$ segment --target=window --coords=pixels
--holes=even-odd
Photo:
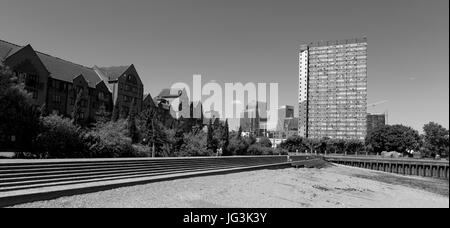
[[[25,80],[25,85],[29,87],[37,87],[38,83],[38,76],[33,74],[27,74]]]
[[[31,91],[30,92],[33,99],[37,99],[38,97],[38,92],[33,90]]]
[[[129,107],[125,106],[123,106],[122,109],[124,113],[128,114],[129,112]]]
[[[65,91],[66,87],[66,84],[61,82],[60,82],[59,86],[59,90],[61,91]]]
[[[82,101],[81,99],[81,107],[86,108],[87,106],[87,101],[83,99]]]
[[[61,96],[57,95],[54,96],[54,101],[53,99],[54,103],[60,104],[58,103],[61,103]]]
[[[128,83],[137,84],[137,80],[135,76],[132,74],[128,74],[126,78],[126,80]]]

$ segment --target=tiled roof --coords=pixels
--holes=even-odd
[[[155,106],[155,101],[152,99],[154,99],[149,92],[148,94],[144,95],[144,97],[143,101],[147,103],[152,106]]]
[[[11,54],[16,52],[16,51],[21,49],[21,47],[17,45],[1,40],[0,41],[0,60],[4,60],[7,57],[11,55]]]
[[[36,52],[36,53],[49,72],[51,77],[60,80],[69,82],[73,82],[74,78],[80,75],[83,75],[90,87],[95,88],[98,83],[102,80],[99,75],[95,72],[93,68],[87,67],[54,57],[44,53]],[[0,40],[0,59],[4,60],[6,58],[10,56],[22,48],[21,46],[10,43]]]
[[[131,67],[131,65],[129,66],[121,66],[103,67],[95,67],[97,68],[101,71],[108,80],[113,80],[117,79],[124,74],[126,70]]]
[[[90,87],[95,88],[98,83],[103,80],[96,74],[96,72],[91,68],[75,64],[58,58],[39,53],[37,54],[46,67],[49,72],[51,73],[51,77],[61,80],[65,81],[72,82],[74,78],[80,75],[83,75]]]

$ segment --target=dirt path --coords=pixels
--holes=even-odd
[[[440,207],[449,208],[448,186],[448,181],[433,180],[416,177],[407,177],[356,168],[335,166],[324,169],[297,169],[263,170],[205,177],[191,178],[116,189],[101,192],[61,198],[49,201],[38,202],[15,206],[19,207],[177,207],[214,208],[219,207],[273,207],[278,208],[287,207],[291,208],[304,207]]]

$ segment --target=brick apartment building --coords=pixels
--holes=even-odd
[[[32,96],[35,105],[41,106],[45,104],[49,112],[65,116],[69,116],[72,112],[77,94],[81,91],[82,97],[81,105],[82,107],[82,117],[88,121],[95,121],[97,111],[103,106],[109,111],[112,111],[114,105],[119,104],[123,112],[127,112],[133,100],[138,111],[142,110],[143,96],[143,85],[139,75],[133,65],[117,67],[88,67],[77,64],[39,52],[35,51],[31,45],[21,46],[0,40],[0,61],[7,66],[23,80],[25,84],[25,88]]]

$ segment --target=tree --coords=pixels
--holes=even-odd
[[[246,142],[247,142],[248,145],[251,145],[256,144],[257,140],[255,136],[252,134],[247,137],[244,137]]]
[[[176,154],[176,155],[180,157],[195,156],[211,156],[214,154],[209,150],[207,149],[207,145],[206,134],[202,131],[198,132],[192,132],[184,134],[184,142],[181,148]]]
[[[318,139],[317,146],[317,152],[320,153],[324,154],[327,151],[328,141],[330,141],[330,138],[326,137],[324,137],[319,140]]]
[[[204,116],[203,105],[204,104],[200,103],[201,106],[199,107],[201,108],[200,113],[200,117],[201,115],[200,120],[200,126],[203,126],[204,120]]]
[[[229,154],[228,147],[230,143],[229,134],[229,129],[228,118],[225,122],[224,130],[223,139],[222,139],[224,143],[223,144],[222,148],[223,150],[223,154],[224,156],[228,156]]]
[[[136,115],[134,105],[135,102],[134,101],[131,103],[130,110],[128,117],[128,125],[127,123],[128,129],[128,134],[132,141],[132,143],[138,143],[139,141],[139,133],[136,124]]]
[[[306,144],[306,139],[298,136],[291,136],[285,141],[280,144],[280,148],[286,150],[290,152],[298,152],[302,153],[309,149],[308,148]]]
[[[379,153],[385,151],[394,151],[402,153],[407,153],[412,150],[418,150],[420,146],[421,141],[419,133],[415,130],[409,127],[401,125],[387,125],[385,126],[381,126],[377,128],[372,131],[366,136],[365,143],[367,148],[372,152]]]
[[[103,105],[101,105],[96,113],[96,122],[99,123],[105,123],[111,120],[111,113],[107,111],[105,106]]]
[[[194,119],[194,104],[191,100],[190,105],[190,113],[189,111],[190,115],[190,118],[193,119]]]
[[[192,101],[190,104],[190,109],[189,113],[190,117],[191,118],[187,119],[186,124],[186,129],[190,131],[193,131],[195,125],[196,125],[195,123],[196,119],[194,117],[194,104]]]
[[[214,137],[214,129],[212,124],[212,120],[210,119],[208,126],[207,133],[207,148],[213,152],[216,152],[217,148],[217,141]]]
[[[231,155],[245,155],[247,154],[247,150],[249,146],[244,138],[241,137],[239,133],[237,133],[234,137],[230,137],[230,143],[227,149],[228,153],[226,154]]]
[[[270,148],[272,147],[272,143],[269,138],[265,137],[262,137],[259,142],[259,144],[263,147]]]
[[[243,129],[242,131],[242,126],[240,126],[238,130],[238,134],[236,136],[237,138],[241,138],[242,136]]]
[[[213,124],[213,129],[215,130],[219,130],[221,127],[220,119],[219,118],[215,118]]]
[[[272,155],[274,154],[274,150],[273,149],[269,147],[265,147],[260,144],[253,144],[255,145],[250,145],[247,150],[247,154],[250,155],[257,155],[255,156],[262,155]]]
[[[5,66],[0,62],[0,99],[6,93],[8,89],[19,86],[22,90],[24,87],[24,85],[20,83],[19,84],[18,76],[17,78],[9,68]]]
[[[424,133],[423,137],[424,141],[424,148],[426,155],[431,156],[439,155],[442,157],[448,157],[449,153],[449,130],[438,124],[433,122],[431,122],[423,126]]]
[[[38,133],[39,127],[39,122],[40,110],[33,103],[31,96],[25,91],[23,83],[20,83],[16,76],[8,69],[0,65],[0,148],[9,149],[19,149],[27,151],[33,151],[32,141]]]
[[[135,151],[132,145],[131,139],[127,135],[128,132],[126,120],[119,120],[115,122],[112,121],[101,124],[97,124],[96,127],[84,135],[83,139],[86,150],[89,152],[84,154],[86,157],[89,153],[89,157],[104,158],[131,157],[135,157]]]
[[[82,90],[80,90],[77,95],[76,98],[74,106],[72,112],[71,116],[74,122],[74,124],[79,126],[82,125],[83,121],[84,121],[82,117]]]
[[[346,141],[342,139],[331,139],[327,141],[327,152],[332,153],[342,154],[345,153],[346,147]]]
[[[308,138],[304,140],[305,144],[306,147],[309,153],[313,153],[317,152],[317,150],[321,145],[321,141],[318,139],[312,138]]]
[[[153,109],[148,109],[140,113],[136,119],[136,123],[138,127],[140,134],[143,139],[142,144],[151,147],[151,152],[154,148],[154,155],[158,157],[162,157],[172,155],[174,151],[170,151],[172,143],[176,134],[181,134],[174,129],[170,129],[166,126],[164,121],[168,120],[172,118],[170,114],[166,112],[162,111],[158,107]]]
[[[56,115],[51,115],[46,117],[42,117],[40,119],[42,127],[39,134],[36,138],[36,146],[41,153],[41,157],[46,158],[76,158],[83,157],[83,145],[81,137],[81,130],[78,126],[74,125],[73,120]]]
[[[46,103],[44,103],[40,108],[40,112],[42,117],[45,117],[49,115],[48,109]]]
[[[346,141],[346,150],[351,154],[357,154],[359,152],[363,151],[365,147],[364,142],[359,140],[350,140]]]

